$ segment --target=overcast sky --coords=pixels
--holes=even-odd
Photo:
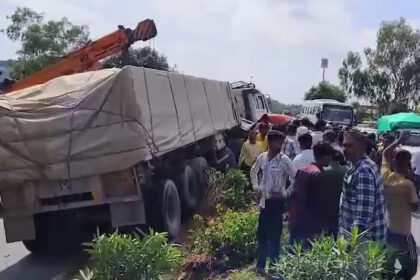
[[[138,21],[148,18],[154,19],[158,30],[158,36],[150,43],[137,43],[136,46],[152,45],[160,52],[167,56],[170,65],[176,64],[179,70],[187,74],[226,81],[249,80],[252,74],[253,80],[262,91],[284,103],[301,103],[305,91],[321,80],[322,74],[320,63],[322,57],[328,57],[330,64],[326,74],[327,81],[338,83],[337,72],[348,50],[359,51],[368,46],[374,47],[377,30],[382,20],[393,20],[405,16],[415,27],[420,26],[420,1],[416,0],[226,0],[128,0],[124,1],[104,0],[1,0],[0,19],[0,29],[9,25],[5,15],[12,14],[17,7],[29,7],[45,14],[47,19],[58,19],[65,16],[74,23],[88,25],[93,39],[114,31],[119,24],[134,28]],[[11,43],[5,36],[0,34],[0,59],[14,58],[19,45]]]

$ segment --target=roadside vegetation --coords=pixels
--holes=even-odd
[[[231,169],[224,173],[211,169],[207,172],[209,176],[209,185],[203,207],[193,218],[190,226],[188,238],[182,249],[177,245],[169,243],[166,234],[151,231],[147,234],[142,233],[124,234],[116,232],[109,235],[97,235],[93,241],[85,245],[86,251],[93,259],[92,267],[81,272],[77,280],[147,280],[162,279],[189,280],[198,279],[255,280],[264,279],[255,274],[253,269],[256,256],[256,235],[258,220],[257,204],[245,176],[239,170]],[[315,241],[311,250],[304,252],[300,246],[288,247],[286,231],[283,237],[283,255],[273,270],[287,280],[304,279],[317,280],[384,279],[386,259],[385,251],[381,245],[363,240],[363,234],[354,229],[347,239],[340,238],[336,241],[330,237],[322,237]]]

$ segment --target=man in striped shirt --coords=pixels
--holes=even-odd
[[[344,235],[352,230],[355,226],[359,228],[359,232],[365,232],[365,238],[371,240],[376,241],[385,242],[385,236],[386,228],[384,204],[382,179],[376,164],[365,155],[366,145],[366,137],[357,130],[350,130],[344,134],[344,153],[347,159],[352,165],[344,177],[343,190],[341,197],[339,227],[339,234]]]

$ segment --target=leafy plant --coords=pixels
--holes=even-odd
[[[203,254],[212,255],[229,267],[234,267],[248,262],[254,260],[256,253],[256,233],[258,221],[258,215],[256,209],[252,209],[246,212],[236,212],[230,209],[226,209],[224,215],[219,216],[212,220],[206,223],[202,217],[196,215],[194,218],[194,225],[190,236],[192,243],[190,251],[195,254]]]
[[[305,252],[302,250],[302,246],[298,245],[294,246],[292,252],[287,252],[275,266],[275,270],[286,280],[298,279],[306,280],[350,280],[363,279],[378,280],[383,278],[386,260],[384,247],[380,244],[369,241],[363,240],[363,233],[359,234],[357,228],[355,228],[348,239],[341,237],[336,241],[330,237],[323,237],[313,242],[312,250]]]
[[[208,169],[209,181],[209,193],[207,197],[209,206],[215,206],[220,203],[221,203],[234,210],[240,211],[247,210],[251,204],[253,191],[249,187],[249,183],[244,173],[237,169],[228,169],[225,173],[212,169]]]
[[[234,271],[225,279],[228,280],[258,280],[263,279],[255,274],[252,270],[248,269],[245,269],[241,270]]]
[[[82,279],[101,280],[149,280],[160,279],[160,275],[170,272],[181,263],[182,256],[181,251],[177,248],[167,243],[167,238],[166,234],[160,233],[154,233],[152,230],[149,234],[142,236],[138,234],[126,234],[114,233],[110,235],[100,235],[96,236],[92,243],[88,243],[86,251],[95,259],[95,264],[92,272],[88,272],[88,275],[84,274]]]

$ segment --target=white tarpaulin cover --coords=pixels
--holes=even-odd
[[[160,155],[216,133],[240,125],[233,108],[229,83],[209,80],[173,73],[129,66],[122,69],[108,69],[60,77],[43,84],[9,94],[0,96],[0,182],[21,182],[27,180],[62,180],[87,176],[125,169],[140,161],[149,160],[153,154]]]

